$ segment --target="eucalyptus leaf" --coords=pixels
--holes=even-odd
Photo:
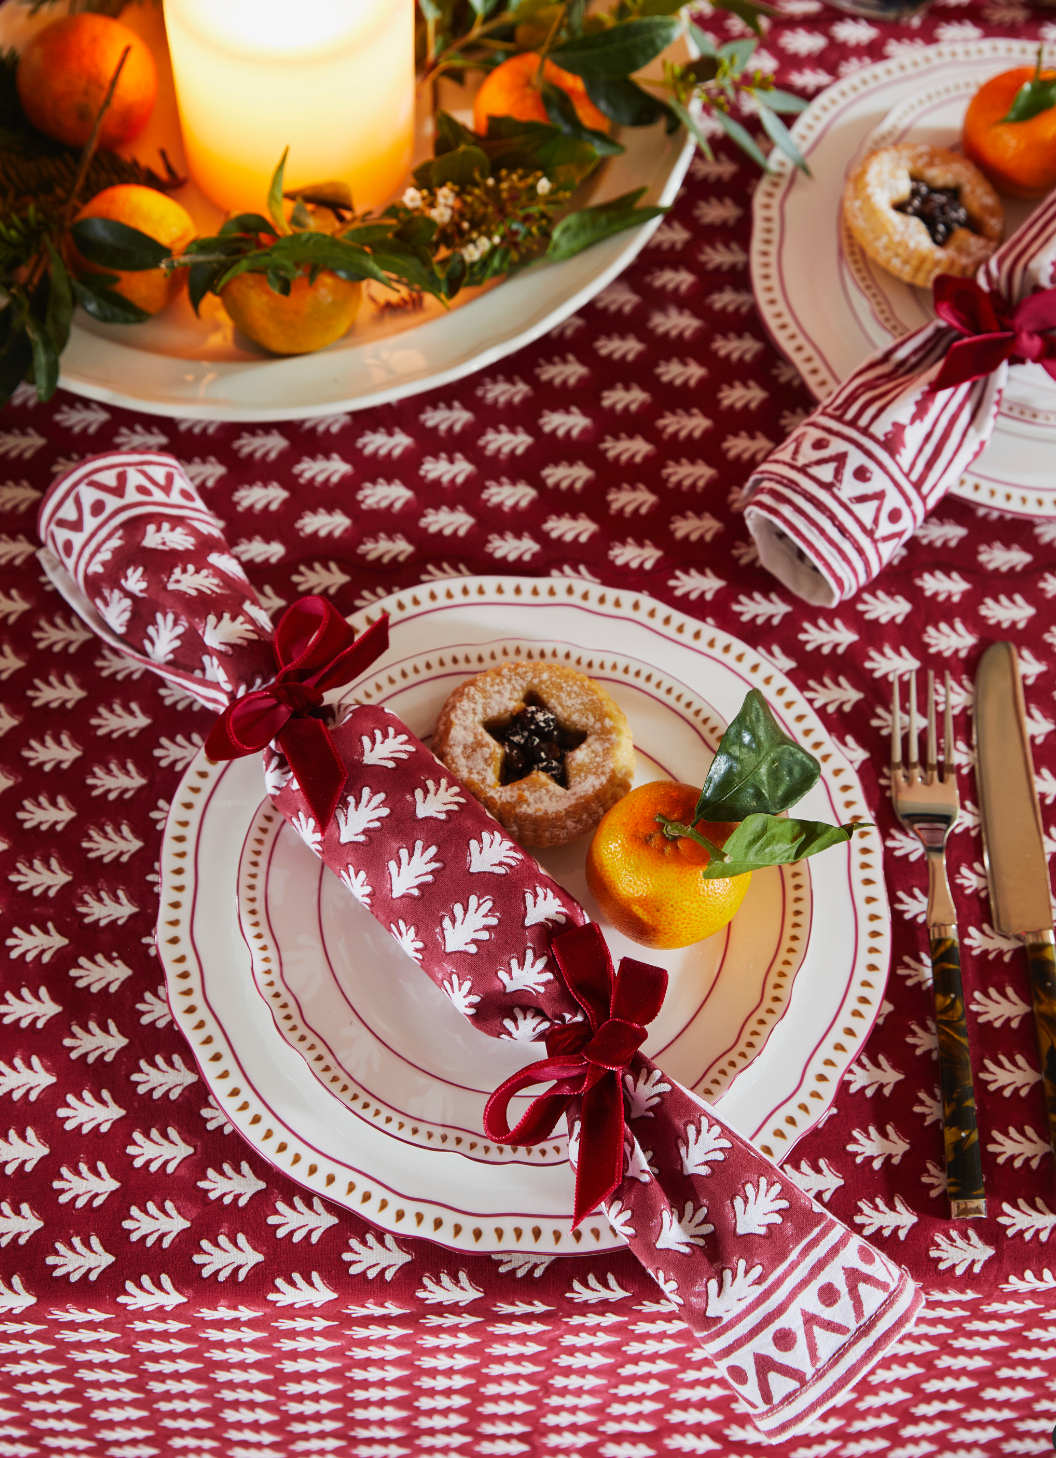
[[[641,69],[663,52],[679,35],[681,28],[679,20],[665,16],[652,16],[623,22],[605,30],[585,33],[571,38],[551,52],[552,59],[562,68],[584,78],[624,78]]]
[[[807,176],[811,176],[810,170],[791,135],[781,120],[769,107],[759,100],[757,95],[758,112],[760,121],[768,135],[777,147]]]
[[[713,155],[709,140],[700,127],[689,109],[673,97],[669,97],[668,105],[696,141],[701,150],[707,158],[711,159]]]
[[[668,208],[651,206],[641,208],[634,206],[647,189],[643,186],[609,202],[572,212],[560,220],[553,230],[546,256],[549,261],[556,262],[572,257],[604,238],[638,225],[667,212]]]
[[[146,312],[98,280],[98,276],[92,279],[70,280],[76,301],[90,316],[103,323],[128,324],[141,322],[150,317]]]
[[[284,171],[289,149],[287,146],[271,179],[267,201],[268,213],[279,236],[286,236],[292,231],[285,218],[283,206],[284,184]]]
[[[820,763],[782,731],[760,692],[752,688],[722,738],[704,784],[694,815],[694,820],[741,821],[756,813],[776,815],[792,806],[812,788],[820,776]]]
[[[655,97],[632,80],[623,78],[591,78],[585,83],[588,96],[601,112],[619,125],[636,127],[649,125],[664,117],[670,131],[678,126],[678,119],[664,102]]]
[[[541,89],[542,99],[549,118],[564,134],[588,143],[601,156],[622,154],[625,150],[623,146],[604,133],[587,127],[582,123],[568,94],[563,89],[545,81]]]
[[[770,171],[766,158],[755,141],[742,124],[716,106],[712,114],[714,119],[742,151],[765,172]]]
[[[819,853],[835,845],[847,843],[860,825],[848,824],[841,827],[822,822],[784,818],[762,813],[748,815],[726,841],[722,849],[725,859],[718,861],[713,857],[700,873],[705,880],[731,877],[775,865],[789,864]]]
[[[749,37],[724,43],[719,49],[719,56],[727,62],[734,74],[740,74],[755,51],[757,42]]]
[[[719,52],[713,38],[692,21],[689,24],[689,37],[701,56],[718,57]]]
[[[810,103],[803,98],[777,88],[769,87],[751,88],[751,93],[757,100],[769,107],[772,111],[780,113],[799,113],[807,109]]]
[[[85,259],[104,268],[122,271],[141,271],[158,267],[171,253],[171,249],[137,229],[113,219],[90,217],[73,223],[70,230],[75,245]]]

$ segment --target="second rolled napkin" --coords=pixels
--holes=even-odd
[[[885,566],[990,440],[1010,364],[1053,360],[1056,349],[1056,209],[1055,191],[981,269],[975,281],[940,276],[934,289],[939,319],[875,352],[758,467],[744,489],[745,518],[764,567],[807,602],[830,607],[853,595]]]

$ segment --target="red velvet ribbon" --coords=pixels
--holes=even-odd
[[[489,1098],[484,1115],[485,1132],[498,1143],[532,1144],[546,1139],[573,1098],[582,1097],[579,1156],[576,1180],[573,1227],[613,1193],[623,1178],[625,1121],[622,1076],[646,1036],[646,1025],[658,1015],[667,987],[667,973],[662,968],[624,957],[616,974],[603,936],[597,924],[591,923],[557,935],[551,946],[564,982],[586,1014],[586,1020],[553,1028],[545,1039],[549,1057],[527,1066],[506,1080]],[[511,1131],[506,1113],[511,1097],[525,1087],[553,1079],[552,1087],[534,1099],[527,1112]]]
[[[229,760],[260,751],[277,738],[321,830],[330,824],[348,774],[325,723],[313,715],[322,705],[325,691],[354,679],[386,650],[388,643],[388,618],[385,614],[358,637],[330,602],[319,595],[309,595],[298,600],[285,612],[275,632],[274,645],[279,671],[271,684],[231,703],[215,723],[203,748],[212,760]]]
[[[937,315],[963,336],[950,347],[931,389],[945,389],[986,376],[1006,360],[1013,364],[1037,362],[1056,380],[1056,336],[1046,331],[1056,330],[1056,287],[1040,291],[1023,299],[1010,313],[973,279],[941,274],[933,282],[933,297]]]

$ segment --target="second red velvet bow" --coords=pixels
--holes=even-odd
[[[988,375],[1004,361],[1015,363],[1037,362],[1056,380],[1056,333],[1056,287],[1026,296],[1010,313],[1000,307],[1000,302],[973,279],[942,274],[933,281],[933,297],[937,315],[964,337],[952,343],[931,388],[939,391]]]
[[[573,1098],[582,1096],[580,1133],[573,1227],[617,1189],[623,1177],[625,1120],[622,1078],[646,1036],[646,1025],[658,1015],[667,987],[667,973],[662,968],[625,957],[615,975],[604,937],[595,922],[558,934],[551,946],[564,981],[586,1014],[586,1020],[556,1027],[546,1037],[548,1056],[511,1076],[489,1097],[484,1116],[484,1129],[495,1142],[532,1144],[547,1138]],[[552,1087],[535,1099],[513,1130],[508,1127],[507,1110],[511,1097],[525,1087],[553,1079]]]
[[[385,614],[358,637],[330,602],[312,594],[297,601],[286,611],[275,630],[274,645],[279,670],[272,684],[249,693],[229,705],[215,723],[203,748],[212,760],[228,760],[258,752],[277,739],[321,829],[331,821],[348,774],[324,720],[318,716],[326,690],[351,681],[384,652],[388,645],[388,618]]]

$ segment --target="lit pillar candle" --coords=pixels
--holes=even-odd
[[[348,183],[359,211],[389,201],[405,179],[412,159],[415,97],[413,22],[415,0],[164,0],[164,10],[188,168],[195,182],[217,204],[230,212],[263,211],[271,175],[285,148],[290,148],[285,177],[287,190],[338,178]]]

